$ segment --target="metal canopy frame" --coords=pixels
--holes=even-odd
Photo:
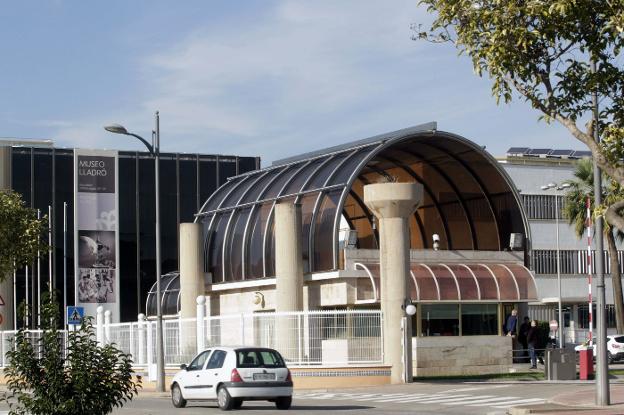
[[[440,233],[447,249],[468,249],[503,250],[508,233],[517,232],[530,239],[528,222],[520,206],[520,198],[510,179],[496,161],[479,146],[460,136],[436,130],[435,122],[311,153],[279,162],[270,167],[233,177],[216,191],[204,204],[195,219],[204,224],[205,269],[213,274],[213,283],[274,277],[274,213],[276,203],[302,203],[306,216],[303,221],[307,259],[304,272],[319,272],[340,269],[339,231],[342,217],[352,227],[355,220],[366,219],[375,240],[377,236],[373,216],[354,187],[357,180],[364,184],[388,179],[390,169],[399,169],[407,179],[423,184],[426,198],[414,214],[412,233],[420,234],[417,248],[428,249],[430,234]],[[357,206],[356,210],[363,213],[352,219],[345,210],[345,203],[350,196]],[[478,227],[485,222],[495,235],[483,235]],[[460,230],[470,234],[456,240]],[[258,270],[258,261],[262,261],[262,274]],[[243,264],[231,264],[240,260]],[[450,166],[451,173],[444,168]]]

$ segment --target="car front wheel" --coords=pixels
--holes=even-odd
[[[187,402],[184,398],[182,394],[181,390],[178,384],[174,384],[171,389],[172,401],[174,407],[179,408],[183,408],[186,406]]]
[[[217,399],[219,408],[224,411],[228,411],[234,408],[234,399],[230,395],[226,388],[222,385],[218,390],[217,395]]]
[[[284,410],[286,410],[290,408],[292,402],[292,398],[293,397],[290,396],[286,397],[280,397],[275,400],[275,404],[277,409]]]

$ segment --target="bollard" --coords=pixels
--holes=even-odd
[[[103,343],[104,331],[104,309],[102,306],[98,306],[96,310],[96,339],[99,345]]]
[[[111,343],[110,332],[110,328],[112,312],[110,310],[106,310],[104,313],[104,342],[105,344],[109,344]]]
[[[146,332],[145,325],[145,316],[142,312],[138,316],[138,365],[145,365],[145,338]]]
[[[206,296],[201,295],[196,298],[197,305],[196,322],[196,338],[197,348],[196,352],[198,353],[205,349],[205,310]]]

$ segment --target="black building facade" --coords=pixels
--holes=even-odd
[[[155,279],[155,193],[154,160],[148,153],[119,151],[119,191],[120,293],[120,321],[136,320],[137,314],[145,312],[147,294]],[[48,206],[52,206],[52,284],[62,298],[64,275],[63,253],[64,237],[63,227],[64,217],[64,203],[67,203],[67,232],[66,247],[67,293],[68,303],[72,305],[74,296],[74,214],[73,149],[67,149],[13,146],[11,150],[11,188],[22,195],[27,205],[40,210],[42,216],[48,213]],[[195,221],[195,215],[212,193],[230,177],[257,169],[261,165],[258,157],[247,157],[193,154],[160,153],[160,196],[163,274],[178,269],[179,223]],[[37,275],[41,276],[41,290],[46,291],[49,273],[48,258],[44,254],[39,264],[34,264],[28,272],[29,304],[37,304]],[[27,276],[25,268],[16,274],[16,295],[18,304],[26,297]]]

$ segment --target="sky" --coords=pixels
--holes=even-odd
[[[497,105],[490,92],[490,80],[475,76],[468,58],[458,55],[453,46],[412,40],[411,24],[428,24],[433,18],[417,1],[320,0],[296,1],[208,1],[108,0],[104,2],[43,0],[2,3],[0,22],[0,137],[52,139],[58,147],[142,150],[139,141],[106,132],[102,127],[115,122],[148,139],[154,126],[154,111],[160,111],[161,152],[224,154],[261,157],[264,166],[271,161],[432,121],[438,121],[438,129],[458,134],[484,146],[494,156],[503,155],[509,147],[585,149],[562,126],[537,120],[540,114],[520,99],[509,105]]]

